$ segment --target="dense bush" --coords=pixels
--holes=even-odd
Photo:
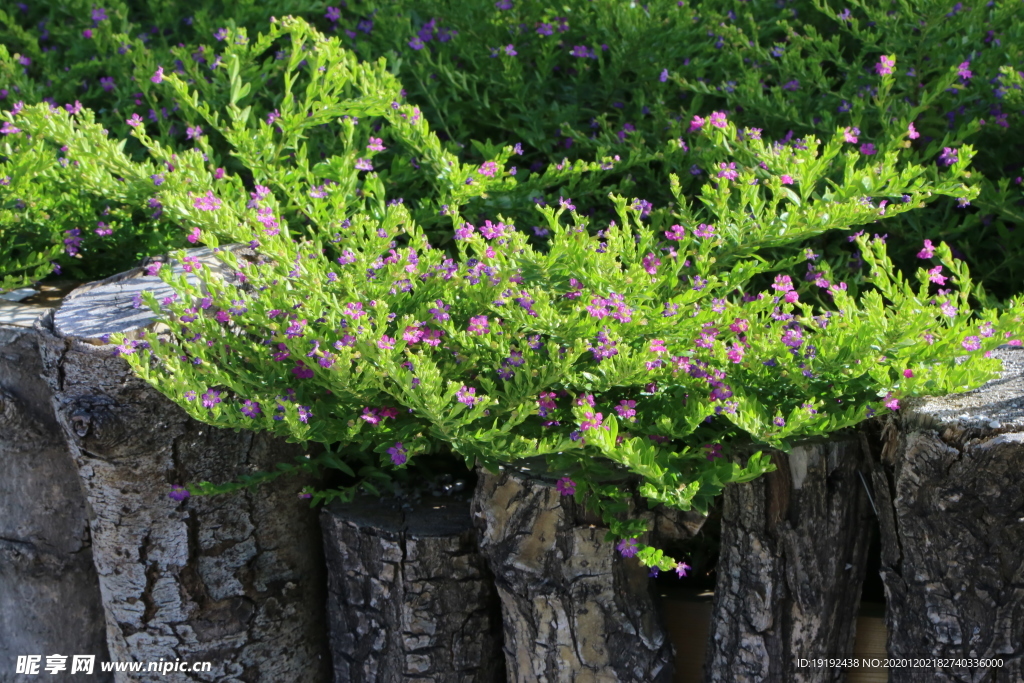
[[[0,17],[0,38],[10,51],[0,61],[8,101],[82,103],[119,139],[129,134],[124,121],[134,111],[155,125],[151,133],[169,147],[185,144],[194,121],[172,94],[153,87],[148,79],[159,64],[200,84],[223,64],[224,27],[265,30],[272,13],[304,16],[370,62],[383,55],[415,103],[463,163],[480,163],[506,144],[522,143],[518,180],[552,174],[500,198],[481,196],[466,210],[472,220],[486,219],[499,209],[517,220],[534,223],[531,204],[569,196],[601,226],[613,217],[603,200],[609,191],[643,197],[655,215],[667,216],[672,199],[665,189],[670,172],[680,176],[685,195],[696,194],[713,170],[699,167],[682,145],[694,118],[721,109],[740,127],[759,127],[766,138],[791,141],[847,127],[852,146],[881,145],[898,121],[913,120],[921,137],[904,141],[916,163],[941,163],[943,150],[969,143],[980,151],[968,184],[981,189],[970,205],[951,197],[887,226],[894,263],[905,272],[912,272],[916,247],[926,238],[951,241],[954,255],[967,260],[986,288],[975,293],[987,304],[985,289],[1001,300],[1021,290],[1022,212],[1019,107],[1020,76],[1010,67],[1022,63],[1024,8],[1018,2],[993,2],[975,7],[932,2],[905,3],[888,8],[860,2],[847,9],[816,3],[569,2],[556,11],[539,2],[456,3],[427,0],[411,8],[400,2],[308,3],[218,3],[198,9],[187,3],[157,2],[106,3],[102,9],[84,1],[26,5]],[[79,229],[78,259],[66,254],[56,261],[86,278],[109,273],[114,264],[102,256],[117,253],[138,257],[169,240],[155,237],[147,215],[137,213],[116,236],[98,235],[78,211],[36,206],[49,228],[18,231],[22,248],[52,259],[56,234]],[[428,234],[446,230],[428,174],[411,173],[420,162],[414,151],[402,148],[383,153],[382,182],[391,197],[401,196]],[[851,292],[860,292],[863,260],[839,232],[810,244],[850,275]],[[260,119],[272,112],[280,94],[256,85],[249,102]],[[578,160],[602,163],[604,167],[579,177],[558,176],[556,164]],[[335,135],[311,133],[309,155],[332,155]],[[226,171],[238,170],[220,139],[208,141]],[[884,84],[876,72],[882,54],[896,59],[891,81]],[[5,208],[24,198],[10,193]],[[143,154],[140,147],[129,143],[128,153]],[[448,247],[451,231],[436,241]],[[0,269],[24,273],[23,266]],[[224,101],[209,101],[215,111]]]

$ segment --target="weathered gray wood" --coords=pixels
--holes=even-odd
[[[992,353],[1004,363],[1003,376],[974,391],[942,397],[910,399],[879,428],[881,447],[874,450],[873,484],[880,520],[882,547],[882,574],[887,600],[888,649],[890,657],[1002,658],[1003,667],[970,670],[961,666],[890,669],[890,679],[893,683],[946,681],[999,683],[1024,680],[1024,441],[1024,350],[1004,346]]]
[[[328,609],[335,682],[352,683],[415,681],[439,683],[499,683],[505,680],[501,640],[500,605],[491,575],[478,549],[468,502],[430,498],[407,513],[373,499],[361,499],[349,504],[333,504],[321,513],[329,581]]]
[[[139,270],[68,298],[57,313],[58,333],[49,317],[38,324],[44,375],[50,387],[57,421],[68,442],[94,516],[91,523],[94,559],[102,592],[110,653],[114,660],[156,661],[160,659],[212,662],[213,674],[135,675],[131,681],[328,681],[330,667],[324,604],[326,585],[317,515],[297,494],[306,482],[296,479],[279,480],[265,488],[178,502],[167,497],[172,485],[204,480],[223,482],[255,470],[265,470],[302,454],[300,447],[265,435],[211,428],[188,417],[186,413],[133,374],[111,345],[102,344],[103,335],[152,323],[138,319],[129,293],[139,287]]]
[[[875,520],[859,472],[866,469],[859,436],[848,431],[834,434],[829,440],[808,440],[794,446],[789,454],[766,448],[778,470],[747,484],[727,486],[723,495],[721,546],[704,673],[706,681],[733,683],[846,681],[843,669],[799,667],[797,659],[849,655],[853,647],[857,611],[866,568],[867,550]],[[734,455],[738,463],[750,453]]]
[[[16,656],[64,654],[94,655],[99,662],[108,659],[99,584],[93,564],[86,505],[78,473],[53,414],[49,389],[42,379],[36,332],[29,326],[47,309],[0,301],[0,683],[14,683]],[[112,675],[95,672],[95,681],[110,682]]]
[[[504,626],[504,649],[509,681],[520,683],[647,681],[658,683],[672,680],[674,650],[664,630],[653,601],[648,572],[636,559],[623,559],[604,538],[607,530],[569,497],[564,497],[554,488],[555,480],[536,470],[505,469],[496,476],[481,469],[473,501],[474,520],[480,533],[480,546],[494,574],[501,601]]]

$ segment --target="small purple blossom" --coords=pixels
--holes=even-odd
[[[190,492],[182,486],[176,485],[172,487],[168,497],[178,502],[180,502],[191,496]]]
[[[637,549],[638,542],[636,538],[631,538],[627,539],[624,539],[619,542],[616,547],[617,551],[625,558],[633,558],[638,552],[638,547]]]

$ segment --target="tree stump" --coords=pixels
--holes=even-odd
[[[408,513],[373,499],[361,499],[349,504],[334,503],[321,513],[329,581],[328,611],[335,682],[362,683],[413,681],[440,683],[504,683],[505,673],[501,647],[501,612],[492,577],[479,551],[467,501],[429,499]]]
[[[622,558],[604,538],[607,531],[598,519],[592,519],[569,497],[563,497],[554,487],[555,481],[540,470],[504,468],[497,476],[481,469],[473,501],[473,518],[480,532],[480,547],[491,568],[501,600],[504,625],[504,650],[509,682],[526,683],[643,681],[657,683],[672,681],[674,649],[662,625],[653,600],[648,572],[637,560]]]
[[[914,399],[876,428],[881,432],[881,447],[874,452],[873,481],[881,528],[882,574],[887,600],[888,654],[895,658],[1002,659],[1002,666],[927,666],[891,669],[891,682],[945,681],[998,683],[1024,680],[1024,485],[1024,350],[1004,345],[992,353],[1004,362],[1002,377],[968,393]]]
[[[778,469],[752,482],[727,486],[723,494],[721,545],[705,668],[705,681],[729,683],[846,681],[844,669],[798,667],[798,659],[852,654],[856,620],[874,519],[860,472],[866,468],[859,437],[846,431],[833,434],[829,440],[809,440],[795,446],[789,454],[766,448]],[[756,449],[735,457],[739,463]]]
[[[44,656],[59,653],[70,657],[76,654],[93,655],[100,661],[108,659],[100,591],[93,560],[86,502],[76,468],[54,417],[49,388],[40,376],[42,371],[37,336],[31,324],[48,309],[0,300],[0,682],[14,683],[16,658],[20,655]],[[112,675],[95,671],[96,681],[112,682]]]
[[[135,375],[104,339],[105,334],[151,326],[154,318],[147,308],[133,308],[133,295],[149,288],[162,298],[171,292],[160,280],[137,269],[74,292],[56,313],[37,322],[45,377],[52,393],[56,418],[69,446],[94,517],[90,518],[94,560],[102,593],[110,655],[116,661],[211,661],[212,672],[133,675],[131,681],[326,681],[330,677],[324,604],[326,586],[317,514],[297,496],[305,482],[298,479],[278,480],[271,486],[219,496],[173,501],[168,495],[171,485],[201,480],[223,482],[304,454],[300,447],[266,435],[212,428],[197,421]],[[210,260],[209,249],[192,252]]]

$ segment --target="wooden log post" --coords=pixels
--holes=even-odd
[[[880,516],[883,579],[887,600],[888,656],[918,660],[921,666],[891,668],[889,679],[895,683],[931,681],[1005,683],[1024,681],[1024,425],[1024,350],[1004,345],[992,353],[1003,361],[1003,376],[974,391],[941,397],[916,398],[908,401],[879,427],[881,448],[874,450],[873,485]],[[957,662],[936,666],[930,657],[950,660],[999,660],[1001,665]]]
[[[39,655],[41,672],[47,655],[58,653],[68,657],[68,673],[72,655],[93,655],[98,662],[108,659],[98,577],[93,564],[87,505],[77,471],[54,415],[49,388],[40,376],[42,369],[36,333],[31,326],[47,309],[39,306],[0,301],[0,683],[14,683],[17,656]],[[111,674],[94,671],[94,680],[109,683]]]
[[[333,503],[321,515],[329,582],[328,612],[335,682],[362,683],[413,681],[445,683],[503,683],[506,679],[501,644],[502,631],[500,605],[491,574],[479,551],[467,501],[431,498],[405,512],[391,501],[383,504],[377,499],[360,499],[350,504]]]
[[[172,500],[168,495],[172,485],[202,480],[224,482],[302,455],[300,447],[261,433],[216,429],[196,421],[134,374],[103,337],[108,333],[143,329],[155,323],[150,311],[132,306],[135,294],[148,289],[162,297],[172,293],[157,277],[145,277],[140,268],[74,292],[55,313],[37,322],[44,373],[51,390],[57,422],[67,440],[93,514],[90,521],[94,557],[105,609],[107,642],[112,660],[211,662],[212,672],[132,674],[117,681],[327,681],[330,669],[324,602],[327,591],[317,514],[297,496],[305,481],[284,478],[267,487],[220,496]],[[194,250],[192,254],[218,265],[208,250]]]
[[[726,486],[723,496],[721,546],[704,671],[705,681],[726,683],[846,681],[844,670],[801,666],[798,659],[849,655],[853,649],[856,620],[874,519],[861,474],[867,471],[859,437],[848,429],[825,440],[808,440],[794,446],[789,454],[766,448],[778,470],[747,484]],[[755,450],[732,456],[740,463]]]
[[[607,531],[599,519],[591,517],[569,497],[563,497],[555,488],[556,479],[546,476],[540,468],[504,468],[497,476],[481,469],[473,501],[474,520],[480,533],[480,546],[494,574],[504,620],[504,649],[509,681],[526,683],[643,681],[657,683],[672,681],[674,652],[654,604],[648,572],[637,560],[621,558],[613,543],[603,540]],[[660,522],[651,511],[644,512],[656,528],[686,535],[685,525]]]

